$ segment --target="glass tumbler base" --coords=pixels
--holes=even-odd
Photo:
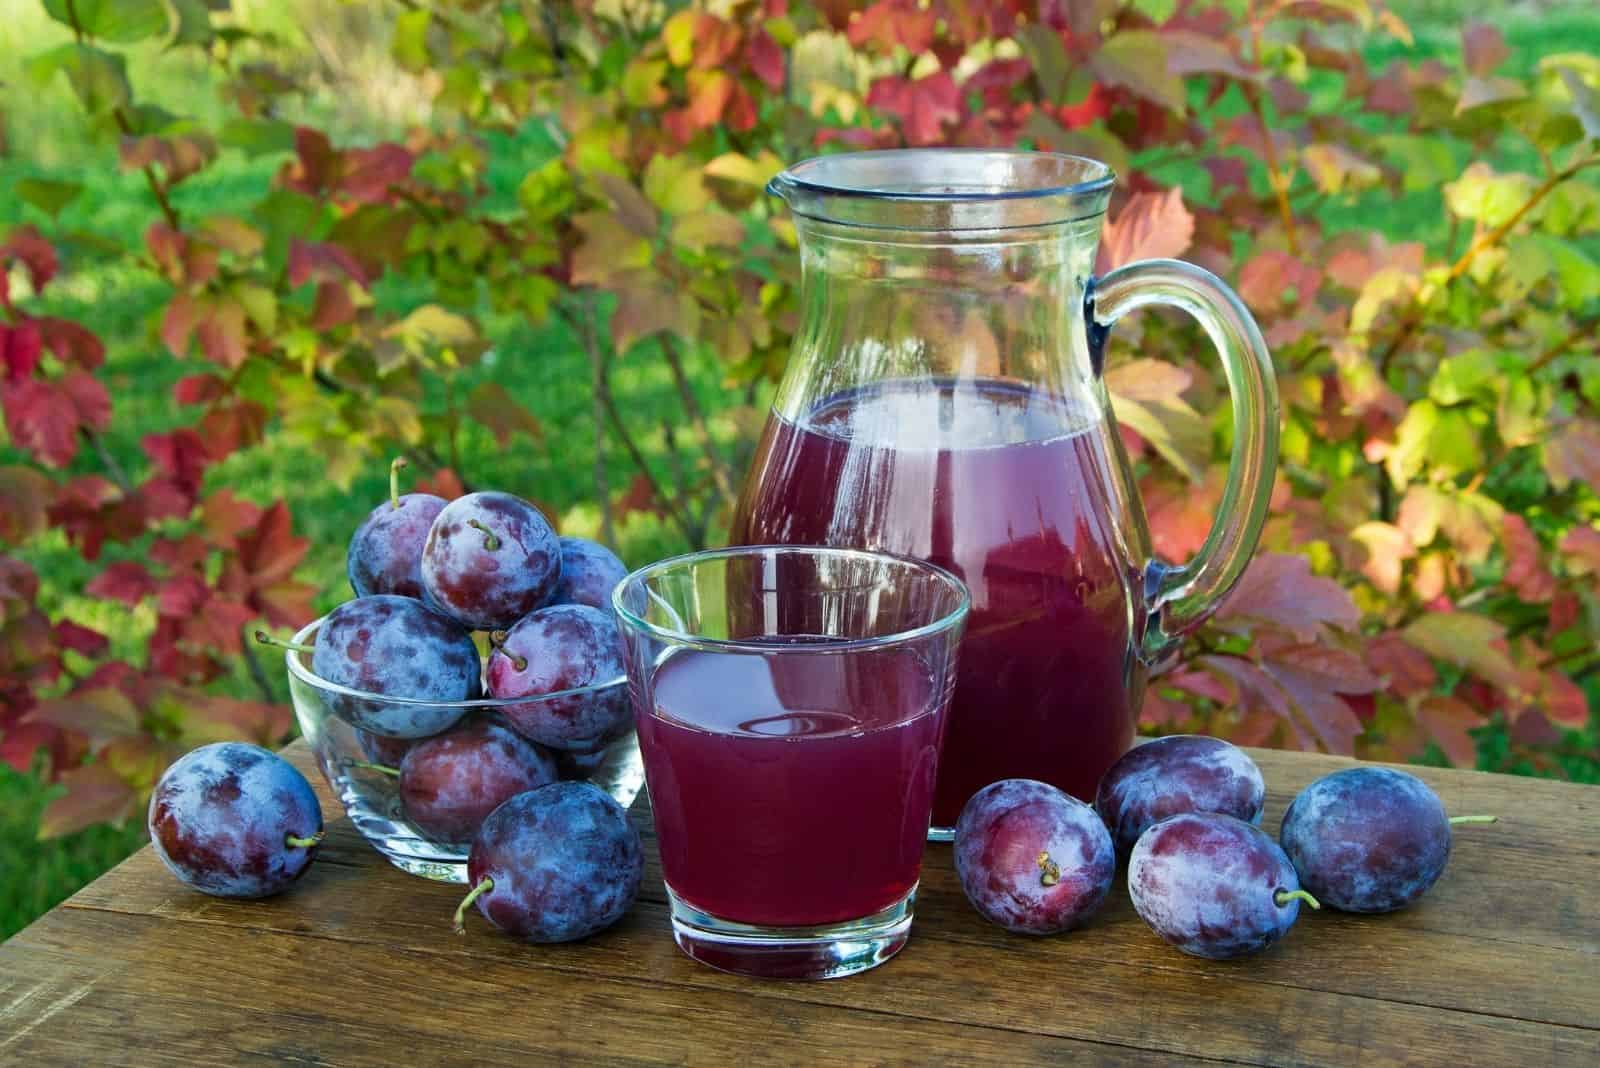
[[[712,917],[685,902],[667,886],[674,936],[677,946],[690,958],[722,971],[760,978],[801,979],[828,979],[851,975],[878,966],[897,953],[909,938],[916,887],[887,908],[861,919],[810,927],[773,927],[738,923]]]

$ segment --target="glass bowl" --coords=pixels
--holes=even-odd
[[[470,841],[447,841],[432,837],[407,818],[396,777],[380,768],[397,764],[408,743],[422,739],[386,739],[352,724],[352,709],[367,724],[385,706],[406,706],[412,713],[428,713],[422,719],[458,725],[475,717],[494,719],[510,706],[535,706],[548,702],[618,702],[626,712],[621,732],[584,749],[564,751],[548,747],[564,779],[588,780],[605,790],[624,807],[629,806],[643,785],[643,770],[635,738],[625,675],[601,684],[539,696],[454,702],[417,701],[361,692],[323,680],[312,671],[310,653],[290,649],[284,653],[296,719],[326,779],[353,825],[374,848],[400,870],[429,879],[465,884]],[[311,648],[324,619],[315,620],[294,636],[294,645]]]

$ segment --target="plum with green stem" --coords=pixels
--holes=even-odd
[[[404,458],[396,458],[390,466],[390,498],[372,510],[356,530],[347,548],[347,573],[352,588],[359,598],[381,593],[421,599],[423,595],[421,571],[422,552],[433,522],[449,502],[430,493],[399,493],[399,471],[408,465]]]
[[[472,629],[492,630],[506,628],[550,600],[561,578],[561,553],[558,538],[545,517],[530,503],[505,492],[476,492],[449,503],[434,520],[422,553],[421,573],[426,602]]]

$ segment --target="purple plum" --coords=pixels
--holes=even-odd
[[[551,602],[555,604],[584,604],[607,613],[611,612],[611,596],[614,589],[627,575],[628,569],[610,549],[596,542],[576,537],[561,537],[561,578]]]
[[[505,727],[486,720],[476,720],[441,735],[414,743],[399,765],[399,793],[406,817],[428,836],[448,842],[470,842],[487,815],[508,798],[558,780],[558,771],[552,755]]]
[[[1111,832],[1120,855],[1126,856],[1145,829],[1164,818],[1186,812],[1213,812],[1229,815],[1259,825],[1265,801],[1265,784],[1259,768],[1244,751],[1220,739],[1196,735],[1177,735],[1154,739],[1130,749],[1103,775],[1094,804]]]
[[[423,548],[434,520],[447,504],[443,498],[427,493],[399,494],[398,473],[406,462],[398,457],[391,466],[390,498],[372,510],[353,535],[347,549],[347,572],[351,586],[359,598],[381,593],[415,598],[422,598],[421,560]]]
[[[323,834],[322,812],[312,787],[298,770],[274,753],[255,745],[232,742],[205,745],[182,756],[162,774],[152,795],[146,820],[154,852],[180,881],[210,895],[238,898],[260,898],[279,893],[304,874],[314,858]]]
[[[959,880],[969,901],[985,918],[1015,933],[1054,934],[1080,926],[1098,909],[1107,896],[1115,874],[1116,858],[1111,838],[1101,819],[1090,806],[1050,785],[1031,780],[1015,779],[993,783],[977,792],[964,806],[954,831],[954,861]]]
[[[495,647],[488,660],[485,674],[489,691],[495,698],[529,698],[611,682],[624,674],[621,636],[611,616],[587,605],[558,605],[534,611],[506,632],[492,636]],[[512,728],[529,739],[555,749],[591,750],[624,732],[632,717],[625,685],[505,706],[501,712]]]
[[[532,504],[507,493],[477,492],[450,502],[434,520],[423,551],[421,570],[426,602],[472,629],[505,629],[550,599],[561,577],[561,553],[558,538],[544,516]]]

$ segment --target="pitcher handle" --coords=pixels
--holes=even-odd
[[[1177,640],[1205,620],[1237,582],[1257,544],[1265,520],[1276,471],[1279,430],[1279,401],[1271,357],[1255,320],[1230,287],[1211,272],[1180,260],[1150,259],[1122,266],[1092,281],[1086,296],[1087,331],[1096,372],[1100,371],[1102,345],[1111,326],[1126,313],[1151,304],[1173,305],[1191,314],[1205,330],[1220,354],[1231,396],[1234,430],[1231,459],[1222,498],[1212,527],[1198,553],[1187,563],[1175,566],[1153,558],[1145,568],[1145,603],[1149,615],[1142,651],[1144,660],[1155,665],[1177,646]]]

